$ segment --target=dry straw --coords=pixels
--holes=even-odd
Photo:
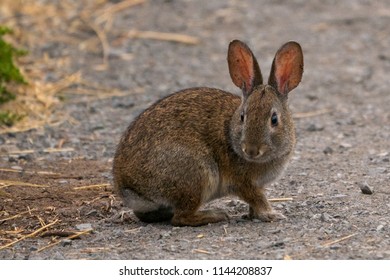
[[[88,52],[96,52],[100,47],[102,55],[102,65],[92,66],[94,70],[104,71],[109,70],[108,57],[111,49],[107,34],[114,32],[113,23],[118,14],[128,9],[148,3],[148,0],[125,0],[115,3],[107,0],[71,2],[67,1],[54,2],[48,1],[25,1],[3,0],[0,9],[0,17],[6,19],[1,23],[14,30],[14,45],[29,50],[29,55],[19,61],[20,66],[28,81],[28,85],[16,88],[18,98],[1,106],[1,110],[9,110],[25,116],[23,120],[12,127],[0,127],[0,134],[10,132],[19,132],[39,128],[46,125],[55,126],[67,121],[72,123],[72,118],[59,110],[61,94],[68,93],[90,94],[97,98],[128,94],[112,88],[106,91],[99,91],[100,86],[89,88],[84,81],[80,72],[74,73],[67,73],[76,59],[69,55],[59,56],[53,58],[46,52],[42,52],[43,46],[57,43],[75,46]],[[123,35],[124,39],[147,39],[171,41],[186,44],[199,44],[199,38],[183,34],[167,33],[156,31],[144,31],[134,29]],[[90,30],[95,34],[86,39],[80,34],[84,30]],[[132,54],[123,54],[124,59],[132,59]],[[52,82],[47,80],[48,73],[55,78]],[[135,89],[134,93],[139,93],[140,89]]]
[[[99,84],[91,87],[84,81],[80,72],[68,73],[76,58],[69,55],[59,56],[53,58],[46,52],[42,52],[44,45],[59,44],[66,44],[73,47],[77,46],[81,50],[88,52],[95,52],[100,49],[102,56],[101,64],[92,66],[92,70],[105,71],[109,70],[109,64],[108,59],[111,47],[108,35],[115,34],[121,38],[116,40],[160,40],[192,45],[201,43],[199,38],[185,34],[162,32],[158,30],[141,30],[134,28],[129,31],[116,31],[113,24],[118,15],[129,9],[152,4],[149,0],[125,0],[114,3],[108,0],[88,1],[25,1],[3,0],[0,9],[0,17],[5,19],[2,23],[15,31],[13,38],[17,47],[25,48],[30,52],[28,56],[21,59],[20,65],[29,83],[28,85],[16,88],[18,97],[15,101],[9,102],[1,107],[2,110],[8,110],[27,116],[13,127],[0,127],[0,134],[8,132],[18,132],[40,128],[46,125],[55,126],[67,121],[73,124],[78,122],[57,108],[61,105],[59,97],[64,94],[80,94],[89,95],[95,98],[107,98],[117,95],[121,96],[128,94],[116,89],[102,90]],[[322,109],[314,112],[296,113],[293,118],[306,118],[329,113],[329,109]],[[84,38],[83,30],[89,30],[93,33],[88,38]],[[120,56],[124,59],[131,59],[133,54],[124,53]],[[47,79],[48,73],[55,78],[52,82]],[[133,93],[140,93],[144,89],[135,89]]]
[[[41,227],[35,231],[29,234],[25,235],[22,237],[14,241],[9,243],[2,246],[0,246],[0,250],[2,250],[11,246],[25,239],[29,238],[34,237],[40,233],[41,232],[52,226],[58,222],[60,220],[58,219],[48,224]]]
[[[89,229],[84,231],[78,232],[70,236],[65,238],[65,239],[72,240],[78,238],[82,235],[87,234],[93,231],[91,230],[93,229]],[[37,252],[40,252],[44,250],[59,244],[63,241],[61,240],[59,240],[55,242],[47,245],[37,250]]]

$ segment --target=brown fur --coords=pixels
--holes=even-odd
[[[264,194],[264,186],[272,182],[280,175],[293,152],[295,144],[295,133],[292,118],[287,105],[287,93],[300,82],[303,69],[303,58],[299,45],[292,42],[285,44],[276,55],[273,68],[284,77],[274,77],[275,70],[271,71],[270,79],[274,86],[262,85],[261,73],[256,60],[249,48],[242,42],[235,40],[230,44],[228,57],[230,73],[235,84],[243,90],[243,98],[218,89],[206,88],[190,88],[171,95],[159,101],[143,112],[129,127],[120,140],[115,154],[113,166],[114,184],[126,205],[132,208],[137,217],[146,222],[156,222],[166,220],[177,226],[197,226],[227,220],[228,216],[222,211],[198,211],[203,203],[230,194],[238,196],[249,204],[250,208],[247,218],[268,221],[284,218],[284,216],[273,211]],[[276,90],[278,81],[283,81],[283,86],[286,90],[281,93]],[[278,125],[274,126],[270,123],[272,114],[277,114]],[[288,49],[287,60],[282,56]],[[243,114],[244,122],[240,121]]]

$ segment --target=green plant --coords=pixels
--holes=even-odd
[[[18,68],[14,65],[13,59],[26,54],[26,51],[18,49],[14,47],[3,39],[3,36],[7,34],[11,34],[12,30],[4,26],[0,26],[0,105],[8,101],[15,99],[16,95],[8,89],[7,85],[10,83],[25,84],[26,81]],[[18,115],[18,114],[6,111],[7,112],[0,111],[0,124],[11,125],[22,117]]]
[[[9,111],[0,111],[0,125],[12,126],[14,123],[22,119],[25,116],[15,113],[13,113]]]

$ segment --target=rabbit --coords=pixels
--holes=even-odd
[[[125,206],[131,207],[138,220],[149,223],[168,221],[174,226],[200,226],[229,220],[227,213],[221,210],[200,210],[202,205],[212,200],[233,194],[249,204],[249,213],[242,217],[249,219],[256,219],[267,222],[285,219],[284,215],[273,210],[265,195],[265,187],[280,176],[295,148],[295,130],[291,113],[288,107],[288,93],[300,83],[303,73],[303,55],[301,47],[297,42],[287,42],[277,52],[273,61],[268,84],[264,84],[261,72],[257,61],[249,47],[241,41],[235,40],[229,44],[227,59],[230,75],[234,84],[243,91],[241,97],[219,89],[203,87],[185,89],[163,98],[141,113],[129,126],[119,141],[113,161],[113,177],[114,187],[123,200]]]

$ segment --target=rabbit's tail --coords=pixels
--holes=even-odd
[[[135,209],[134,213],[141,221],[149,223],[161,222],[164,221],[171,220],[173,216],[173,211],[172,207],[167,206],[163,205],[160,205],[157,209],[145,212],[141,211],[136,211]]]

